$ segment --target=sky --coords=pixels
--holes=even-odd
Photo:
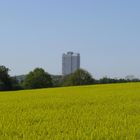
[[[134,75],[140,78],[140,7],[140,0],[25,0],[21,1],[17,0],[1,0],[0,3],[0,65],[4,65],[11,69],[10,74],[15,75],[27,74],[30,71],[37,67],[41,67],[51,74],[62,74],[62,54],[68,51],[73,51],[81,54],[81,67],[87,70],[96,78],[100,78],[104,76],[113,77],[124,77],[127,75]]]

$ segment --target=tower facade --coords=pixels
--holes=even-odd
[[[64,53],[62,57],[62,73],[63,75],[67,75],[72,73],[76,71],[76,70],[80,68],[80,54],[79,53],[67,52],[67,54]]]

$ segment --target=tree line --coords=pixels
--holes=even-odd
[[[9,74],[10,69],[4,66],[0,66],[0,91],[18,90],[25,89],[36,89],[41,88],[56,87],[75,86],[88,85],[99,84],[116,83],[135,82],[140,82],[140,80],[138,79],[121,79],[104,77],[98,80],[93,78],[91,74],[87,71],[83,69],[79,69],[73,73],[69,75],[65,76],[59,75],[60,76],[55,76],[51,75],[43,69],[41,68],[36,68],[32,71],[27,74],[28,75],[23,76],[22,80],[20,80],[15,76],[16,77],[11,77]]]

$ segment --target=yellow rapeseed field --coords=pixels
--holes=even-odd
[[[130,83],[128,84],[116,84],[102,85],[86,86],[78,87],[58,88],[48,89],[34,90],[30,90],[10,92],[0,92],[0,140],[18,140],[22,139],[27,140],[140,140],[140,83]]]

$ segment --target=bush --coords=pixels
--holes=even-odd
[[[64,84],[64,85],[71,86],[86,85],[90,85],[94,83],[95,81],[92,77],[90,73],[87,71],[82,69],[78,69],[78,70],[71,74],[72,75],[67,76],[66,80]]]
[[[23,83],[23,87],[27,89],[32,89],[43,88],[52,87],[52,79],[50,75],[41,68],[37,68],[35,69],[28,74],[25,79]]]

